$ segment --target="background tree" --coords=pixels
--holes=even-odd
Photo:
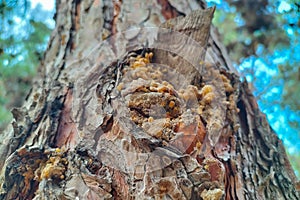
[[[201,49],[189,42],[186,51],[176,51],[183,46],[181,42],[188,42],[183,35],[179,36],[174,32],[160,30],[154,43],[142,33],[150,29],[141,29],[138,25],[158,25],[166,19],[190,13],[192,9],[203,7],[204,3],[171,2],[166,1],[152,2],[150,12],[147,5],[116,2],[63,2],[58,3],[57,24],[41,69],[42,78],[38,79],[23,108],[12,110],[15,120],[12,127],[2,135],[1,153],[2,157],[9,157],[3,165],[2,176],[2,198],[40,198],[109,198],[113,196],[121,199],[133,197],[132,195],[177,198],[188,198],[218,199],[225,194],[225,198],[275,198],[296,199],[300,196],[295,189],[295,178],[291,170],[282,145],[269,126],[264,116],[259,112],[258,107],[245,82],[241,83],[235,74],[225,52],[212,31],[208,41],[210,19],[213,11],[195,12],[186,17],[166,22],[163,26],[188,35],[200,44]],[[149,61],[168,65],[155,67],[150,64],[148,72],[143,70]],[[188,57],[193,47],[197,48],[192,58]],[[164,127],[163,131],[155,131],[155,127]],[[153,107],[148,105],[161,105],[164,109]],[[178,85],[185,87],[183,91],[178,90]],[[171,73],[175,69],[180,72],[175,75]],[[145,80],[149,77],[153,80],[149,83]],[[123,95],[125,103],[120,102]],[[156,95],[161,95],[160,102]],[[171,75],[166,79],[165,74]]]

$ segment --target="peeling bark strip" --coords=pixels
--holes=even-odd
[[[264,115],[260,112],[254,98],[245,82],[240,82],[238,75],[231,65],[226,52],[216,36],[215,29],[210,27],[214,8],[194,11],[206,7],[202,1],[169,0],[121,1],[99,0],[72,1],[62,0],[57,2],[56,27],[41,67],[41,78],[37,79],[27,100],[22,108],[13,110],[14,122],[1,136],[0,151],[0,164],[2,168],[0,176],[0,199],[174,199],[300,199],[299,193],[295,188],[296,179],[291,169],[281,142],[269,126]],[[160,27],[153,30],[147,27]]]

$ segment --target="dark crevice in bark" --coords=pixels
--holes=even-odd
[[[112,128],[114,123],[114,119],[112,115],[107,115],[106,117],[105,115],[103,122],[101,126],[97,127],[97,129],[95,131],[93,138],[95,142],[92,148],[93,148],[94,151],[97,151],[98,142],[101,136],[106,133],[110,131]]]
[[[72,5],[72,7],[69,12],[70,12],[70,15],[65,15],[68,16],[71,18],[71,25],[69,31],[68,29],[68,33],[63,32],[61,36],[60,34],[61,42],[61,47],[65,45],[64,54],[62,60],[62,64],[61,62],[59,70],[57,74],[57,75],[54,80],[57,81],[61,75],[62,72],[65,67],[66,61],[66,59],[71,51],[72,51],[73,40],[73,36],[75,33],[75,19],[76,5],[76,1],[78,0],[73,0]],[[68,41],[65,41],[66,35],[66,34],[70,34],[69,35]],[[58,53],[58,55],[60,51],[59,49]],[[64,29],[63,27],[62,29]]]
[[[75,10],[74,19],[75,17],[74,23],[75,29],[74,34],[75,37],[76,35],[75,33],[78,32],[78,31],[80,27],[80,19],[81,15],[80,11],[81,7],[81,0],[76,0],[75,5]]]
[[[69,37],[68,41],[67,41],[64,59],[68,56],[68,54],[72,52],[72,51],[75,47],[76,44],[73,42],[75,42],[74,40],[76,33],[76,18],[78,13],[77,10],[77,6],[80,6],[80,0],[73,0],[72,5],[72,7],[70,11],[72,13],[70,14],[71,20],[71,24],[69,32],[68,30]]]
[[[165,18],[167,20],[178,17],[179,16],[185,16],[185,14],[180,12],[173,7],[169,2],[168,0],[157,0],[157,1],[162,7],[161,13]]]
[[[104,12],[108,13],[108,14],[105,25],[104,26],[110,33],[109,37],[110,37],[108,41],[112,48],[112,49],[116,56],[117,54],[116,39],[116,35],[119,30],[117,28],[117,24],[119,17],[120,12],[122,8],[122,1],[117,0],[110,2],[113,3],[108,5],[110,6],[105,6],[104,4],[103,8]],[[107,8],[110,11],[106,12]],[[109,1],[105,1],[106,4]]]
[[[48,112],[46,112],[46,115],[48,115],[50,119],[51,123],[49,130],[47,130],[49,136],[47,139],[46,145],[48,143],[50,147],[56,148],[54,147],[56,147],[55,143],[56,145],[55,139],[57,134],[58,128],[60,125],[61,113],[64,106],[65,96],[62,96],[57,98],[52,102],[50,104]]]
[[[65,30],[65,29],[64,25],[61,25],[57,31],[58,31],[60,42],[59,48],[57,52],[56,57],[59,58],[59,54],[61,53],[61,49],[64,48],[63,53],[62,61],[60,62],[59,67],[58,73],[56,75],[53,80],[54,82],[58,80],[61,76],[61,74],[65,67],[67,57],[72,53],[72,50],[76,48],[74,39],[77,33],[76,26],[77,21],[76,20],[78,14],[77,6],[80,6],[81,0],[74,0],[70,3],[71,2],[65,2],[67,5],[71,4],[71,9],[65,12],[69,12],[71,14],[66,13],[65,17],[69,17],[70,19],[70,26],[69,30]],[[68,39],[69,40],[65,41],[67,36],[68,34]]]
[[[238,103],[237,101],[237,106],[239,110],[239,119],[241,120],[239,120],[242,131],[243,134],[244,132],[244,135],[248,135],[249,133],[249,127],[247,121],[247,112],[245,108],[245,105],[241,99]],[[243,139],[245,139],[244,137]]]
[[[113,125],[114,119],[113,121],[113,116],[109,116],[106,118],[105,116],[104,123],[102,123],[101,128],[104,134],[105,133],[106,133],[111,130],[111,129]]]
[[[232,138],[236,138],[237,134],[233,132],[231,133],[234,135],[229,136],[228,141],[229,139],[228,143],[231,149],[230,148],[230,152],[235,152],[236,155],[229,160],[225,162],[223,162],[226,169],[225,183],[226,191],[226,198],[224,199],[237,199],[239,198],[237,194],[238,187],[237,180],[238,182],[238,177],[237,164],[238,164],[236,160],[237,159],[237,155],[240,153],[238,149],[237,148],[237,143],[239,143]],[[233,126],[232,129],[233,130],[234,130]]]
[[[103,1],[103,5],[102,7],[104,19],[104,28],[109,29],[107,30],[112,31],[112,27],[113,13],[114,13],[113,8],[113,2],[111,1]]]

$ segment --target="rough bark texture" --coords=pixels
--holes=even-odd
[[[255,99],[249,90],[246,82],[241,82],[237,73],[233,68],[223,47],[218,40],[215,29],[210,26],[214,8],[204,10],[205,4],[200,1],[171,0],[119,1],[93,0],[77,1],[61,0],[57,2],[56,26],[40,69],[41,77],[37,79],[23,107],[13,110],[14,120],[11,125],[1,136],[0,152],[1,156],[1,199],[300,199],[295,184],[296,180],[281,142],[270,127],[265,116],[259,110]]]

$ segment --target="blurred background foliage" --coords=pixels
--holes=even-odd
[[[300,5],[299,0],[208,0],[208,5],[217,7],[213,23],[219,29],[220,37],[225,45],[235,66],[239,71],[242,77],[248,81],[262,111],[267,114],[268,119],[272,127],[283,141],[297,176],[300,177],[300,68],[300,19]],[[38,2],[49,4],[49,0],[45,1],[31,0],[0,0],[0,128],[0,132],[12,118],[10,108],[21,106],[30,88],[31,82],[36,73],[40,61],[43,57],[51,31],[54,27],[53,17],[55,10],[43,7]]]
[[[32,80],[36,73],[39,63],[42,58],[48,42],[51,31],[54,27],[53,16],[54,11],[45,11],[39,3],[34,7],[32,7],[31,2],[26,0],[0,0],[0,132],[12,118],[10,111],[12,107],[20,107],[31,87]]]

